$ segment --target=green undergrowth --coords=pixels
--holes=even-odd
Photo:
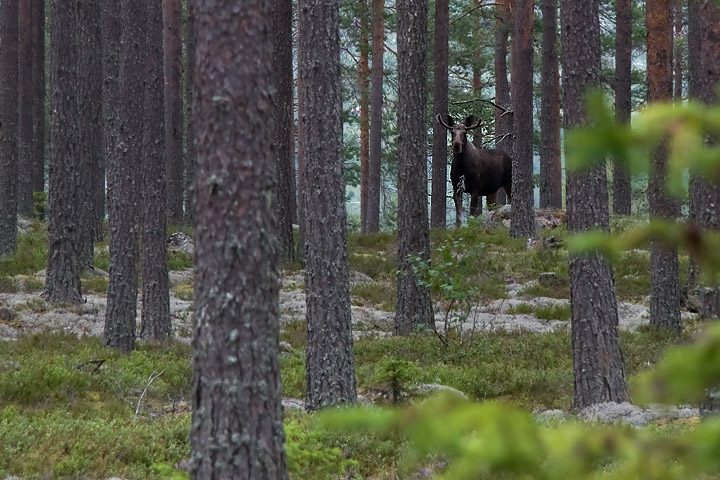
[[[45,224],[41,222],[33,222],[33,229],[28,233],[19,233],[17,239],[17,250],[14,254],[0,258],[0,277],[6,276],[25,275],[32,275],[46,267],[48,247],[47,242],[47,228]]]

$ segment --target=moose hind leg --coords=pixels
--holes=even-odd
[[[471,216],[475,216],[474,217],[478,216],[481,211],[481,204],[479,204],[480,197],[478,194],[474,193],[471,196],[470,212]]]
[[[489,211],[491,207],[491,205],[496,205],[497,203],[497,192],[494,193],[486,196],[487,207]]]

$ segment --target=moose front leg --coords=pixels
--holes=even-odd
[[[470,215],[474,217],[477,217],[481,212],[482,208],[479,204],[480,197],[477,193],[473,193],[472,195],[471,193]]]

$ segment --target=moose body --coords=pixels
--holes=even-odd
[[[478,204],[480,197],[487,196],[488,204],[495,203],[497,191],[502,188],[506,191],[508,202],[511,201],[512,167],[512,158],[505,151],[494,149],[479,149],[467,140],[467,131],[476,128],[482,123],[472,115],[466,119],[465,124],[455,124],[452,117],[436,115],[437,121],[451,132],[452,140],[453,159],[450,175],[453,188],[453,198],[456,209],[456,227],[461,227],[462,201],[463,193],[468,192],[471,196],[470,215],[475,216],[479,214]]]

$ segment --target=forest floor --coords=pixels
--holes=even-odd
[[[539,231],[540,241],[533,243],[510,239],[502,221],[486,215],[485,219],[459,230],[433,231],[433,270],[425,270],[425,278],[434,293],[435,329],[405,339],[393,337],[396,257],[393,234],[350,235],[349,252],[358,391],[362,403],[386,405],[394,398],[407,402],[439,389],[451,390],[475,400],[497,399],[530,410],[546,422],[571,415],[572,377],[569,338],[569,291],[564,228],[559,220]],[[62,478],[64,472],[77,478],[107,478],[110,472],[128,478],[170,478],[186,457],[189,414],[190,342],[193,329],[191,254],[186,243],[170,252],[171,306],[175,343],[164,347],[143,345],[126,360],[100,345],[104,324],[107,281],[107,245],[96,250],[96,272],[83,279],[85,303],[80,306],[52,305],[42,299],[43,273],[35,260],[20,257],[0,266],[0,347],[0,435],[22,439],[22,428],[35,431],[35,441],[20,442],[0,457],[0,477],[19,474],[23,478]],[[282,369],[289,441],[305,445],[289,456],[297,461],[294,478],[337,478],[316,455],[332,457],[335,447],[343,444],[342,455],[360,464],[352,467],[365,478],[396,478],[400,445],[367,445],[360,438],[314,433],[309,416],[301,411],[304,388],[305,297],[303,272],[296,263],[283,267],[280,298]],[[653,365],[676,340],[648,329],[649,255],[645,250],[627,252],[615,266],[621,341],[631,385],[633,376]],[[134,444],[126,446],[130,464],[119,468],[126,459],[107,449],[82,453],[69,446],[42,459],[43,441],[59,441],[57,436],[89,436],[88,427],[109,436],[97,423],[107,423],[109,414],[131,444],[138,435],[158,445],[138,453]],[[697,417],[697,408],[664,409],[623,405],[581,413],[580,417],[642,425]],[[36,226],[21,236],[21,248],[42,249],[44,231]],[[698,324],[696,313],[682,312],[688,337]],[[143,401],[140,395],[151,374],[162,373]],[[389,382],[388,369],[396,368],[401,361],[402,380]],[[635,219],[618,219],[613,228],[621,230],[639,222]],[[66,402],[75,424],[62,416]],[[138,414],[144,423],[134,423]],[[29,256],[41,258],[42,251]]]

